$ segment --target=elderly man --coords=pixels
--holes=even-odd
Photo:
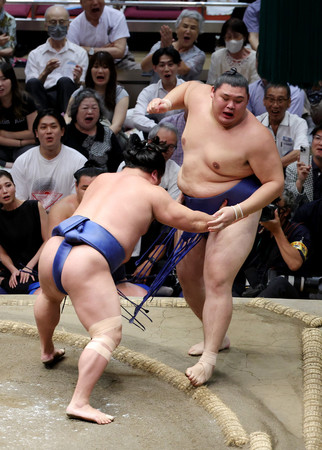
[[[148,112],[157,113],[173,109],[188,108],[187,122],[182,138],[184,153],[184,161],[179,173],[178,186],[184,194],[185,204],[193,209],[213,211],[218,209],[224,204],[229,204],[215,213],[217,231],[201,241],[185,256],[177,267],[177,271],[184,295],[192,310],[203,323],[204,337],[203,353],[198,363],[187,369],[186,374],[193,386],[199,386],[209,380],[215,368],[217,354],[223,343],[232,315],[232,283],[238,271],[252,247],[258,224],[261,208],[268,204],[282,192],[284,181],[281,162],[272,137],[246,108],[248,100],[248,85],[246,79],[233,68],[219,77],[213,87],[195,82],[187,82],[174,89],[164,99],[153,99],[148,108]],[[259,178],[260,184],[253,176]]]
[[[16,189],[17,197],[22,200],[33,199],[39,200],[44,208],[48,211],[53,204],[60,199],[71,194],[75,190],[73,174],[84,165],[87,160],[83,155],[76,150],[62,144],[61,139],[64,133],[65,127],[65,123],[63,118],[56,110],[44,110],[39,113],[34,122],[33,127],[34,133],[39,142],[39,146],[32,148],[16,159],[12,171],[12,175],[16,185]]]
[[[270,83],[265,87],[264,102],[267,112],[256,117],[272,134],[275,140],[278,151],[280,155],[283,166],[284,167],[297,160],[300,153],[300,147],[309,147],[308,136],[308,127],[306,121],[294,114],[290,114],[287,110],[291,104],[290,87],[286,84],[274,84]]]
[[[68,39],[72,42],[81,46],[91,55],[99,51],[107,51],[113,56],[115,63],[119,69],[136,69],[140,67],[135,62],[133,55],[129,52],[126,39],[130,36],[124,14],[116,9],[104,5],[104,0],[81,0],[81,5],[84,11],[72,21],[68,34]]]
[[[44,109],[53,107],[60,112],[65,112],[71,95],[85,78],[86,71],[88,66],[88,57],[85,50],[69,41],[66,37],[69,24],[69,12],[62,6],[52,6],[46,10],[45,17],[45,27],[48,33],[49,37],[45,44],[41,45],[30,52],[25,69],[26,81],[26,90],[32,95],[40,109]]]

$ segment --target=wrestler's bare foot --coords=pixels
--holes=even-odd
[[[114,417],[106,414],[92,407],[88,404],[81,407],[76,407],[71,404],[66,408],[66,413],[69,418],[88,421],[93,422],[99,424],[106,424],[111,423],[114,419]]]
[[[41,356],[41,360],[43,364],[47,367],[51,367],[55,365],[57,363],[64,358],[65,352],[65,350],[63,349],[57,349],[59,350],[53,349],[55,350],[51,353],[43,353]]]
[[[185,374],[188,378],[194,387],[200,386],[206,382],[210,379],[214,371],[216,360],[217,354],[209,351],[204,351],[198,363],[193,366],[188,368]]]
[[[194,345],[189,349],[188,354],[191,356],[198,356],[202,355],[204,348],[204,341]],[[220,351],[231,348],[230,347],[230,340],[228,336],[226,335],[224,338],[222,343],[219,349],[219,351]]]

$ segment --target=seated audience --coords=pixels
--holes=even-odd
[[[264,98],[265,88],[269,82],[265,79],[261,78],[254,82],[249,85],[249,102],[246,108],[256,116],[260,115],[266,112],[266,109],[263,102]],[[291,104],[287,110],[289,113],[299,115],[297,116],[302,117],[304,113],[304,106],[306,98],[304,91],[297,86],[289,85],[290,90]],[[258,61],[259,47],[256,52],[256,67],[258,71]]]
[[[256,52],[253,50],[246,47],[248,40],[248,31],[243,21],[237,18],[232,18],[227,21],[223,25],[218,43],[219,46],[225,46],[212,53],[210,67],[208,73],[207,84],[214,84],[215,80],[223,73],[234,67],[241,74],[247,79],[248,83],[251,83],[259,79],[256,67]]]
[[[82,167],[86,161],[85,157],[77,151],[61,143],[61,139],[64,133],[66,125],[62,116],[55,110],[43,110],[38,113],[33,125],[33,130],[36,137],[39,142],[39,146],[32,148],[17,158],[12,169],[12,176],[16,185],[17,193],[16,191],[17,198],[21,200],[34,199],[39,200],[47,211],[56,201],[74,192],[74,180],[73,175],[75,171]]]
[[[199,80],[202,71],[206,56],[204,52],[199,49],[195,44],[199,35],[202,31],[204,21],[202,16],[196,11],[186,9],[182,11],[176,21],[175,28],[177,40],[173,40],[173,34],[171,28],[167,25],[163,25],[160,30],[161,40],[152,46],[149,53],[141,62],[141,67],[144,72],[150,72],[151,78],[151,83],[155,83],[159,80],[159,76],[157,72],[153,71],[153,66],[152,57],[155,51],[161,48],[172,46],[180,53],[181,59],[181,63],[178,69],[178,77],[186,81],[193,80]]]
[[[298,161],[291,164],[286,168],[285,177],[285,188],[293,193],[299,205],[322,198],[322,124],[316,127],[312,132],[313,140],[312,138],[311,151],[312,155],[308,166],[303,161]]]
[[[118,69],[138,69],[139,65],[135,63],[135,59],[129,51],[127,44],[127,39],[130,35],[124,14],[120,11],[109,6],[104,6],[104,0],[81,0],[80,2],[84,11],[75,18],[72,22],[68,32],[68,39],[72,42],[84,48],[90,56],[99,51],[106,51],[110,53],[114,59]]]
[[[181,168],[183,161],[183,156],[182,140],[181,142],[183,132],[185,128],[186,123],[187,111],[183,111],[176,114],[171,115],[162,119],[159,123],[159,125],[168,124],[172,124],[176,128],[177,132],[177,147],[171,156],[171,160],[175,161]]]
[[[169,47],[161,48],[154,53],[152,59],[154,69],[160,77],[159,81],[144,88],[139,95],[134,109],[128,111],[126,122],[126,125],[129,129],[135,127],[139,130],[148,133],[161,119],[170,115],[178,113],[178,110],[169,112],[162,114],[147,114],[147,107],[149,102],[155,98],[163,98],[173,89],[184,82],[184,80],[178,78],[177,75],[181,60],[179,52],[171,46]]]
[[[63,138],[64,144],[77,150],[87,158],[96,162],[100,168],[106,171],[115,172],[123,158],[122,152],[115,135],[108,126],[102,124],[100,121],[104,116],[104,106],[100,96],[94,90],[86,88],[80,91],[78,95],[75,97],[70,110],[71,118],[71,123],[67,125],[65,134]]]
[[[255,0],[252,4],[247,7],[244,14],[243,19],[249,33],[249,42],[252,48],[256,51],[258,47],[259,43],[259,34],[260,14],[261,0]]]
[[[267,127],[274,137],[281,160],[284,167],[297,160],[299,156],[301,147],[309,147],[308,136],[308,127],[306,121],[294,114],[290,114],[287,110],[291,104],[290,89],[287,84],[276,84],[270,83],[265,88],[264,101],[264,105],[267,111],[263,114],[256,117],[262,124]]]
[[[0,257],[1,261],[0,282],[0,286],[9,294],[26,294],[30,292],[31,285],[38,281],[37,270],[37,266],[43,245],[46,239],[47,227],[47,214],[39,202],[35,200],[30,200],[22,201],[17,198],[15,186],[11,174],[4,170],[0,170]]]
[[[35,144],[35,138],[32,129],[33,122],[37,114],[35,103],[29,95],[25,92],[20,90],[19,85],[14,70],[10,64],[3,61],[0,65],[0,165],[7,168],[12,167],[14,160]]]
[[[6,0],[1,0],[0,3],[0,57],[5,58],[11,60],[14,53],[15,47],[17,43],[16,38],[16,23],[15,18],[8,13],[4,9],[4,5],[6,2]]]
[[[315,125],[322,123],[322,80],[320,80],[318,84],[313,86],[312,87],[312,88],[306,90],[306,94],[308,99],[309,104],[310,114]]]
[[[310,277],[322,277],[322,268],[321,264],[322,244],[322,196],[318,199],[304,204],[295,211],[294,220],[298,223],[302,223],[309,229],[312,243],[310,254],[307,262],[306,275]]]
[[[101,51],[97,52],[89,58],[89,64],[85,79],[85,86],[81,86],[78,90],[73,93],[69,103],[68,113],[75,96],[85,87],[93,89],[99,94],[103,101],[105,106],[104,117],[104,121],[116,135],[121,131],[126,115],[129,103],[129,96],[125,89],[117,83],[117,75],[113,58],[110,53]],[[67,119],[65,114],[65,121]]]
[[[40,109],[44,109],[52,107],[56,108],[61,113],[66,111],[67,106],[70,96],[79,86],[84,79],[88,64],[88,57],[85,50],[66,39],[67,32],[69,24],[69,12],[62,6],[52,6],[47,9],[45,15],[45,24],[49,37],[45,44],[40,45],[29,53],[25,70],[26,80],[26,89],[32,96],[35,100],[37,105]]]
[[[282,275],[300,276],[303,270],[310,251],[311,242],[309,230],[302,224],[295,222],[290,218],[296,204],[293,196],[289,191],[284,191],[281,197],[276,203],[277,209],[268,214],[265,207],[260,220],[260,226],[254,243],[253,248],[241,269],[235,280],[233,288],[235,296],[278,298],[300,298],[300,291],[290,283]],[[245,276],[250,284],[250,289],[245,290]]]

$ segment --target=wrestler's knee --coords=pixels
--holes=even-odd
[[[112,353],[119,344],[121,340],[122,334],[122,329],[121,316],[115,316],[103,320],[94,324],[89,328],[89,332],[91,337],[91,341],[86,347],[87,349],[91,349],[95,351],[109,361]]]

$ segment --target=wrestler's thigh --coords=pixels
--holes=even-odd
[[[62,284],[68,293],[77,314],[82,324],[87,329],[93,324],[108,317],[112,317],[120,315],[120,303],[118,293],[111,275],[109,265],[104,257],[92,247],[85,245],[74,246],[64,264],[62,275]]]
[[[206,286],[213,283],[214,281],[218,284],[232,283],[241,266],[248,255],[253,245],[259,221],[260,211],[250,215],[242,220],[232,224],[218,233],[210,233],[207,243],[205,256],[204,271],[204,277]]]
[[[42,291],[50,300],[54,300],[61,301],[65,295],[58,290],[53,279],[53,262],[57,251],[63,239],[64,238],[56,236],[49,239],[45,245],[43,249],[39,260],[38,269],[39,280]]]
[[[196,280],[198,278],[203,278],[203,267],[205,255],[206,239],[203,238],[199,243],[188,252],[182,260],[178,263],[176,267],[177,273],[179,280],[188,279],[192,279]]]

